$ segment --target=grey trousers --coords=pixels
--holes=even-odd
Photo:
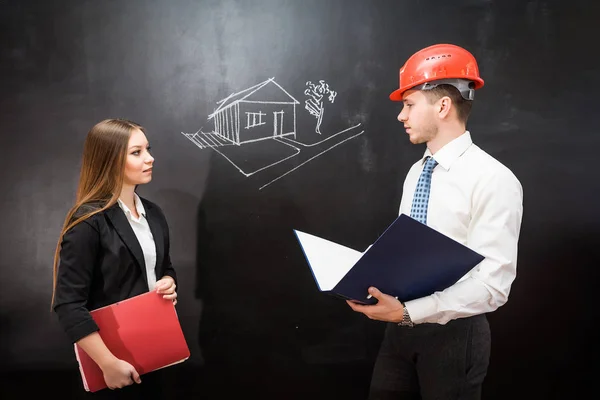
[[[489,364],[491,337],[488,321],[484,314],[471,317],[453,320],[444,325],[436,324],[419,324],[412,327],[401,327],[394,323],[389,323],[374,366],[369,397],[370,400],[406,399],[437,400],[479,400],[481,396],[481,389]]]

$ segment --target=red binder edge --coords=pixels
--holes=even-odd
[[[79,352],[79,346],[75,343],[72,345],[74,346],[74,350],[78,364],[78,366],[82,380],[83,384],[85,390],[89,392],[90,390],[88,386],[84,371],[82,366],[80,357]]]

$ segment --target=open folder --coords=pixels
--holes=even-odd
[[[384,293],[397,297],[400,301],[407,301],[426,296],[445,289],[455,283],[485,258],[466,246],[419,222],[404,214],[400,215],[364,253],[313,235],[294,230],[318,286],[321,291],[364,304],[374,304],[377,300],[368,296],[368,288],[373,285]]]
[[[89,312],[99,327],[99,333],[109,350],[118,358],[130,363],[140,375],[162,368],[182,362],[189,358],[190,353],[185,339],[172,301],[163,298],[161,294],[152,291]],[[75,342],[74,346],[85,391],[95,392],[107,387],[102,371],[96,363]]]

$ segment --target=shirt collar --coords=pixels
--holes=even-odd
[[[145,210],[141,201],[138,195],[134,192],[134,201],[138,215],[141,216],[146,217],[146,215]],[[118,202],[118,204],[128,217],[132,217],[131,211],[119,197]]]
[[[465,131],[464,133],[445,145],[434,154],[433,156],[428,147],[423,155],[422,162],[424,163],[427,157],[433,157],[445,170],[449,170],[452,164],[473,144],[471,136],[469,131]]]

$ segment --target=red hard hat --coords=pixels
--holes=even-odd
[[[438,80],[459,79],[467,81],[472,81],[474,85],[474,89],[479,89],[485,84],[479,75],[479,69],[476,60],[472,54],[463,48],[452,44],[437,44],[423,49],[413,54],[399,70],[399,88],[390,94],[390,99],[394,101],[402,101],[404,92],[422,84]]]

